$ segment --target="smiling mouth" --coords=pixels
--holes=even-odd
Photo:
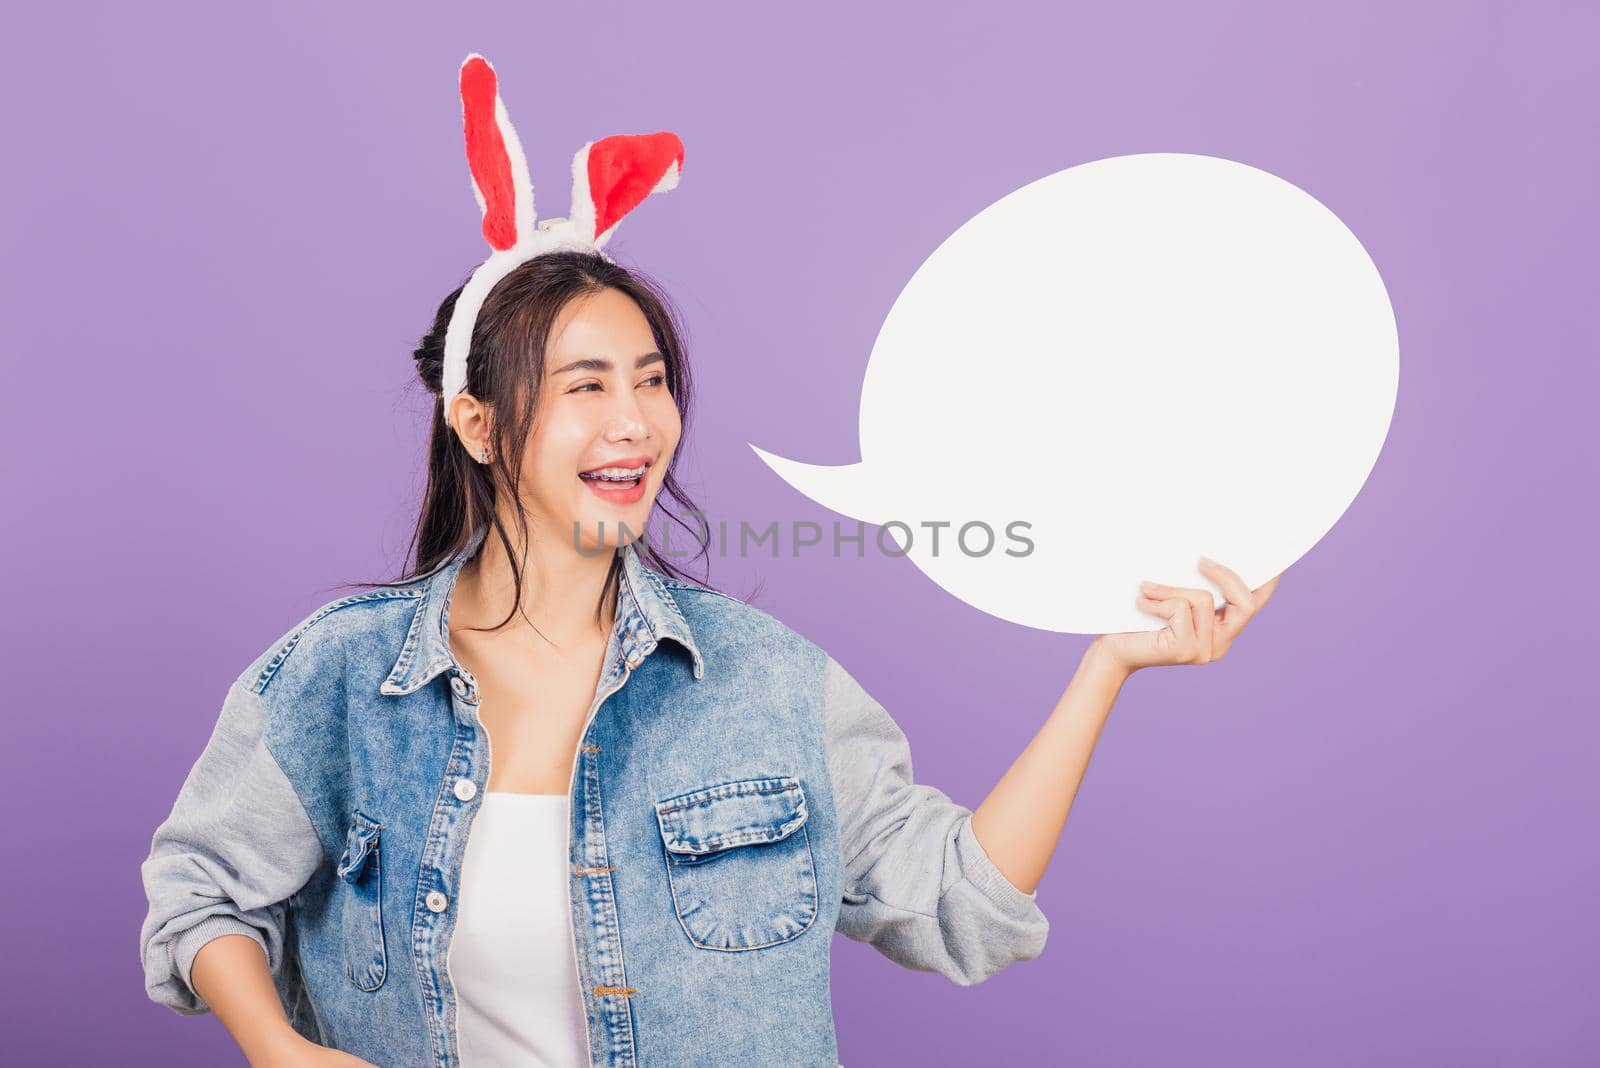
[[[647,460],[639,463],[627,465],[612,465],[580,473],[578,477],[603,489],[629,489],[638,486],[648,474],[650,462]]]

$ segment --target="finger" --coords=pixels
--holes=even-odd
[[[1216,582],[1221,589],[1227,603],[1241,606],[1248,611],[1254,604],[1254,598],[1252,593],[1239,575],[1231,569],[1202,555],[1199,559],[1199,566],[1202,573]]]
[[[1197,644],[1202,643],[1206,653],[1205,659],[1209,661],[1215,616],[1214,598],[1209,590],[1169,586],[1147,582],[1140,585],[1166,602],[1179,601],[1188,606],[1189,624],[1188,633]]]
[[[1266,604],[1277,586],[1281,573],[1251,592],[1251,606],[1248,611],[1233,612],[1232,608],[1224,615],[1229,635],[1235,636]],[[1229,617],[1237,615],[1237,619]]]
[[[1192,616],[1193,610],[1189,601],[1180,597],[1159,599],[1146,595],[1142,597],[1143,609],[1167,620],[1179,652],[1190,650],[1195,639]]]
[[[1255,596],[1255,606],[1257,611],[1265,605],[1277,587],[1282,575],[1282,571],[1253,592]]]
[[[1199,569],[1222,588],[1226,600],[1219,613],[1218,630],[1220,635],[1219,644],[1212,647],[1213,658],[1220,657],[1254,612],[1258,606],[1254,595],[1236,572],[1202,555]]]
[[[1141,582],[1141,590],[1156,599],[1165,600],[1177,597],[1199,604],[1209,601],[1214,606],[1214,596],[1210,590],[1187,587],[1178,587],[1149,582]]]
[[[1208,590],[1198,591],[1190,600],[1193,607],[1196,626],[1196,635],[1199,655],[1197,659],[1201,663],[1209,663],[1215,655],[1215,633],[1218,622],[1213,596]]]
[[[1216,615],[1214,597],[1209,590],[1193,589],[1180,589],[1183,599],[1190,606],[1195,639],[1194,660],[1200,663],[1207,663],[1211,659]]]

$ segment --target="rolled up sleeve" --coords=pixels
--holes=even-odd
[[[322,845],[298,796],[264,741],[268,715],[260,694],[237,680],[230,688],[209,741],[184,782],[169,816],[155,829],[150,852],[140,869],[149,907],[139,935],[146,990],[150,999],[187,1016],[210,1011],[191,984],[192,962],[202,946],[226,934],[250,936],[261,946],[275,975],[283,961],[287,900],[302,888],[324,859]]]
[[[1036,958],[1044,947],[1049,926],[1032,893],[1022,892],[995,866],[972,831],[972,812],[932,786],[914,782],[909,742],[894,720],[831,656],[826,664],[825,695],[829,765],[840,829],[844,889],[837,929],[847,937],[872,944],[888,958],[910,969],[936,971],[962,986],[979,983],[1011,963]]]

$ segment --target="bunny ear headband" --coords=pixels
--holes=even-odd
[[[574,156],[571,217],[547,219],[535,225],[534,195],[525,156],[499,93],[495,70],[483,56],[473,52],[459,68],[466,150],[476,198],[483,214],[482,231],[493,252],[476,268],[458,296],[445,336],[442,397],[446,423],[451,399],[465,388],[471,337],[480,307],[494,285],[520,264],[545,253],[567,249],[600,251],[623,218],[650,195],[676,188],[685,154],[680,139],[672,132],[611,136],[584,145]]]

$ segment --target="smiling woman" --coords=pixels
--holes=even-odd
[[[908,743],[894,721],[831,656],[769,615],[646,558],[639,532],[663,494],[691,507],[671,474],[688,415],[689,371],[670,304],[631,272],[593,252],[559,249],[505,273],[478,313],[464,384],[444,407],[445,339],[461,290],[446,298],[414,354],[420,378],[436,398],[414,564],[403,577],[331,603],[270,645],[238,678],[213,739],[156,839],[144,872],[152,903],[144,941],[149,993],[182,1013],[216,1007],[245,1049],[313,1045],[386,1064],[623,1063],[737,1063],[838,1064],[829,993],[832,932],[869,942],[895,961],[970,985],[1041,951],[1048,925],[1034,898],[996,868],[972,831],[973,812],[912,778]],[[717,1013],[751,1023],[736,1036],[700,1024]],[[276,1000],[244,993],[264,990],[262,967],[278,982]],[[571,947],[565,968],[550,947]]]
[[[908,741],[893,720],[830,655],[771,616],[678,572],[636,536],[663,498],[693,508],[672,475],[689,416],[690,376],[673,310],[653,286],[593,250],[555,249],[507,271],[483,299],[464,380],[445,407],[446,341],[462,289],[446,297],[413,355],[420,379],[436,398],[413,564],[402,577],[330,603],[269,645],[235,681],[212,741],[155,839],[144,872],[151,903],[143,940],[149,994],[182,1013],[216,1008],[244,1049],[316,1060],[340,1051],[383,1065],[650,1063],[838,1064],[828,975],[833,932],[871,943],[896,962],[970,985],[1042,950],[1048,924],[1032,894],[1001,873],[975,835],[972,811],[912,777]],[[702,1026],[711,1017],[746,1021],[737,1033]],[[557,803],[536,811],[509,802],[533,796]],[[555,966],[549,946],[570,946],[568,967]]]
[[[1143,634],[1093,644],[1054,713],[976,813],[914,777],[905,733],[835,658],[772,616],[680,573],[636,534],[664,499],[690,506],[672,471],[689,420],[690,378],[675,314],[657,290],[598,249],[630,207],[675,182],[683,148],[670,133],[600,140],[579,150],[573,217],[532,229],[532,189],[487,64],[472,56],[461,70],[468,147],[493,254],[441,304],[413,356],[420,379],[435,398],[423,502],[405,575],[327,603],[271,642],[232,681],[212,736],[155,835],[142,873],[150,905],[140,937],[148,996],[182,1014],[216,1011],[252,1063],[455,1067],[498,1064],[837,1065],[829,970],[833,933],[870,943],[894,962],[969,986],[1041,953],[1050,926],[1034,896],[1115,693],[1135,667],[1216,658],[1256,607],[1233,575],[1218,575],[1235,604],[1213,622],[1205,591],[1154,589],[1148,604],[1174,620],[1169,642]]]

